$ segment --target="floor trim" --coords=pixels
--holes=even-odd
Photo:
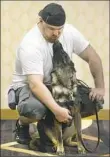
[[[16,110],[4,109],[0,109],[1,110],[1,114],[0,119],[3,120],[7,120],[18,119],[19,115],[17,111]],[[110,120],[110,109],[103,109],[101,110],[100,110],[99,114],[98,112],[99,118],[99,120]],[[91,116],[83,119],[90,119],[95,120],[96,119],[95,116]]]

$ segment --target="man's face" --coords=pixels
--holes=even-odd
[[[53,26],[48,24],[43,21],[42,22],[42,32],[45,39],[50,42],[53,43],[59,38],[63,30],[64,26],[65,25],[61,26]]]

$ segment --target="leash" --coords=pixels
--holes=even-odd
[[[98,131],[98,140],[95,148],[93,149],[88,149],[85,143],[84,142],[83,138],[82,137],[82,132],[81,134],[80,129],[79,131],[77,126],[76,128],[77,132],[80,140],[82,144],[86,151],[90,152],[91,153],[95,152],[99,145],[100,141],[100,134],[99,121],[97,111],[95,108],[96,114],[96,118]],[[75,114],[75,116],[76,116],[76,115]]]
[[[97,125],[98,133],[98,140],[95,148],[93,149],[88,149],[85,143],[84,144],[84,139],[83,141],[81,130],[77,129],[79,128],[77,127],[76,126],[76,130],[78,134],[79,140],[80,138],[81,143],[85,149],[87,151],[91,153],[95,152],[98,146],[99,146],[100,140],[100,131],[99,122],[98,113],[96,105],[95,106],[94,108],[95,112]],[[78,82],[81,86],[82,84],[87,88],[88,88],[89,91],[90,89],[90,87],[85,83],[81,80],[79,80],[77,79]],[[72,91],[70,95],[72,100],[73,100],[73,93]],[[78,115],[76,111],[74,119],[75,117],[76,119]],[[75,125],[77,126],[77,124]]]

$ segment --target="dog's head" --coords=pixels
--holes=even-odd
[[[69,56],[64,50],[61,43],[58,41],[56,41],[53,45],[53,65],[56,66],[61,64],[66,65],[64,66],[71,64],[74,68],[74,64],[71,60]],[[74,70],[75,72],[75,67]]]
[[[72,89],[74,84],[76,81],[76,72],[74,64],[71,60],[67,53],[64,50],[62,46],[58,40],[53,46],[53,52],[54,50],[53,59],[53,69],[52,73],[54,72],[56,74],[57,78],[60,83],[61,84],[65,87],[71,89]]]

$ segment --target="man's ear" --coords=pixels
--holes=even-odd
[[[40,16],[39,18],[39,22],[43,22],[43,20]]]

